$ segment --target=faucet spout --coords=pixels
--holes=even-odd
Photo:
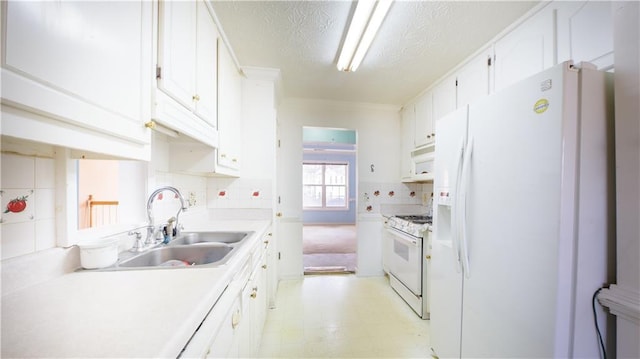
[[[175,216],[175,225],[177,235],[180,231],[179,222],[179,216],[181,212],[187,210],[186,202],[184,198],[176,187],[166,186],[156,189],[149,197],[146,205],[149,229],[147,236],[147,242],[150,243],[154,240],[155,236],[155,229],[153,213],[152,209],[153,203],[156,197],[162,192],[166,190],[172,192],[179,198],[180,202],[180,207],[177,212]]]

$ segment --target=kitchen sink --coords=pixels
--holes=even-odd
[[[235,248],[224,243],[210,243],[205,246],[162,246],[121,261],[115,266],[118,268],[124,268],[155,267],[161,268],[166,267],[180,267],[206,265],[214,264],[219,265],[226,263],[234,249]]]
[[[213,267],[225,264],[233,255],[239,246],[255,232],[249,231],[211,231],[209,232],[183,232],[175,239],[166,245],[160,245],[140,253],[134,253],[127,251],[120,253],[118,262],[112,266],[100,269],[97,271],[130,270],[190,267],[196,267],[200,266]]]
[[[180,236],[170,242],[169,246],[201,244],[210,243],[222,243],[231,244],[235,246],[248,237],[254,232],[227,232],[217,231],[215,232],[182,232]]]

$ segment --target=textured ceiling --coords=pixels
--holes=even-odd
[[[338,72],[336,66],[339,48],[345,35],[350,16],[355,8],[355,2],[347,1],[212,1],[214,10],[241,66],[268,67],[281,69],[284,96],[291,97],[400,105],[409,100],[478,49],[502,30],[534,6],[538,2],[510,1],[489,2],[481,1],[397,1],[393,3],[387,16],[369,51],[357,71],[352,73]]]

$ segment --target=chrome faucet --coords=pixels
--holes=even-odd
[[[147,215],[148,219],[147,234],[145,245],[151,245],[155,243],[157,233],[157,229],[155,227],[153,214],[152,209],[152,205],[154,201],[156,196],[160,193],[166,190],[170,191],[177,195],[180,201],[181,206],[175,216],[175,222],[174,227],[176,231],[176,235],[180,234],[181,229],[179,225],[179,216],[181,212],[187,210],[187,207],[184,199],[180,192],[175,188],[170,186],[166,186],[156,189],[149,197],[147,203]],[[168,236],[172,236],[171,232]]]

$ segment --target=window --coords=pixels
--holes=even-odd
[[[303,163],[303,207],[306,209],[348,209],[347,193],[348,173],[348,164],[344,163]]]

